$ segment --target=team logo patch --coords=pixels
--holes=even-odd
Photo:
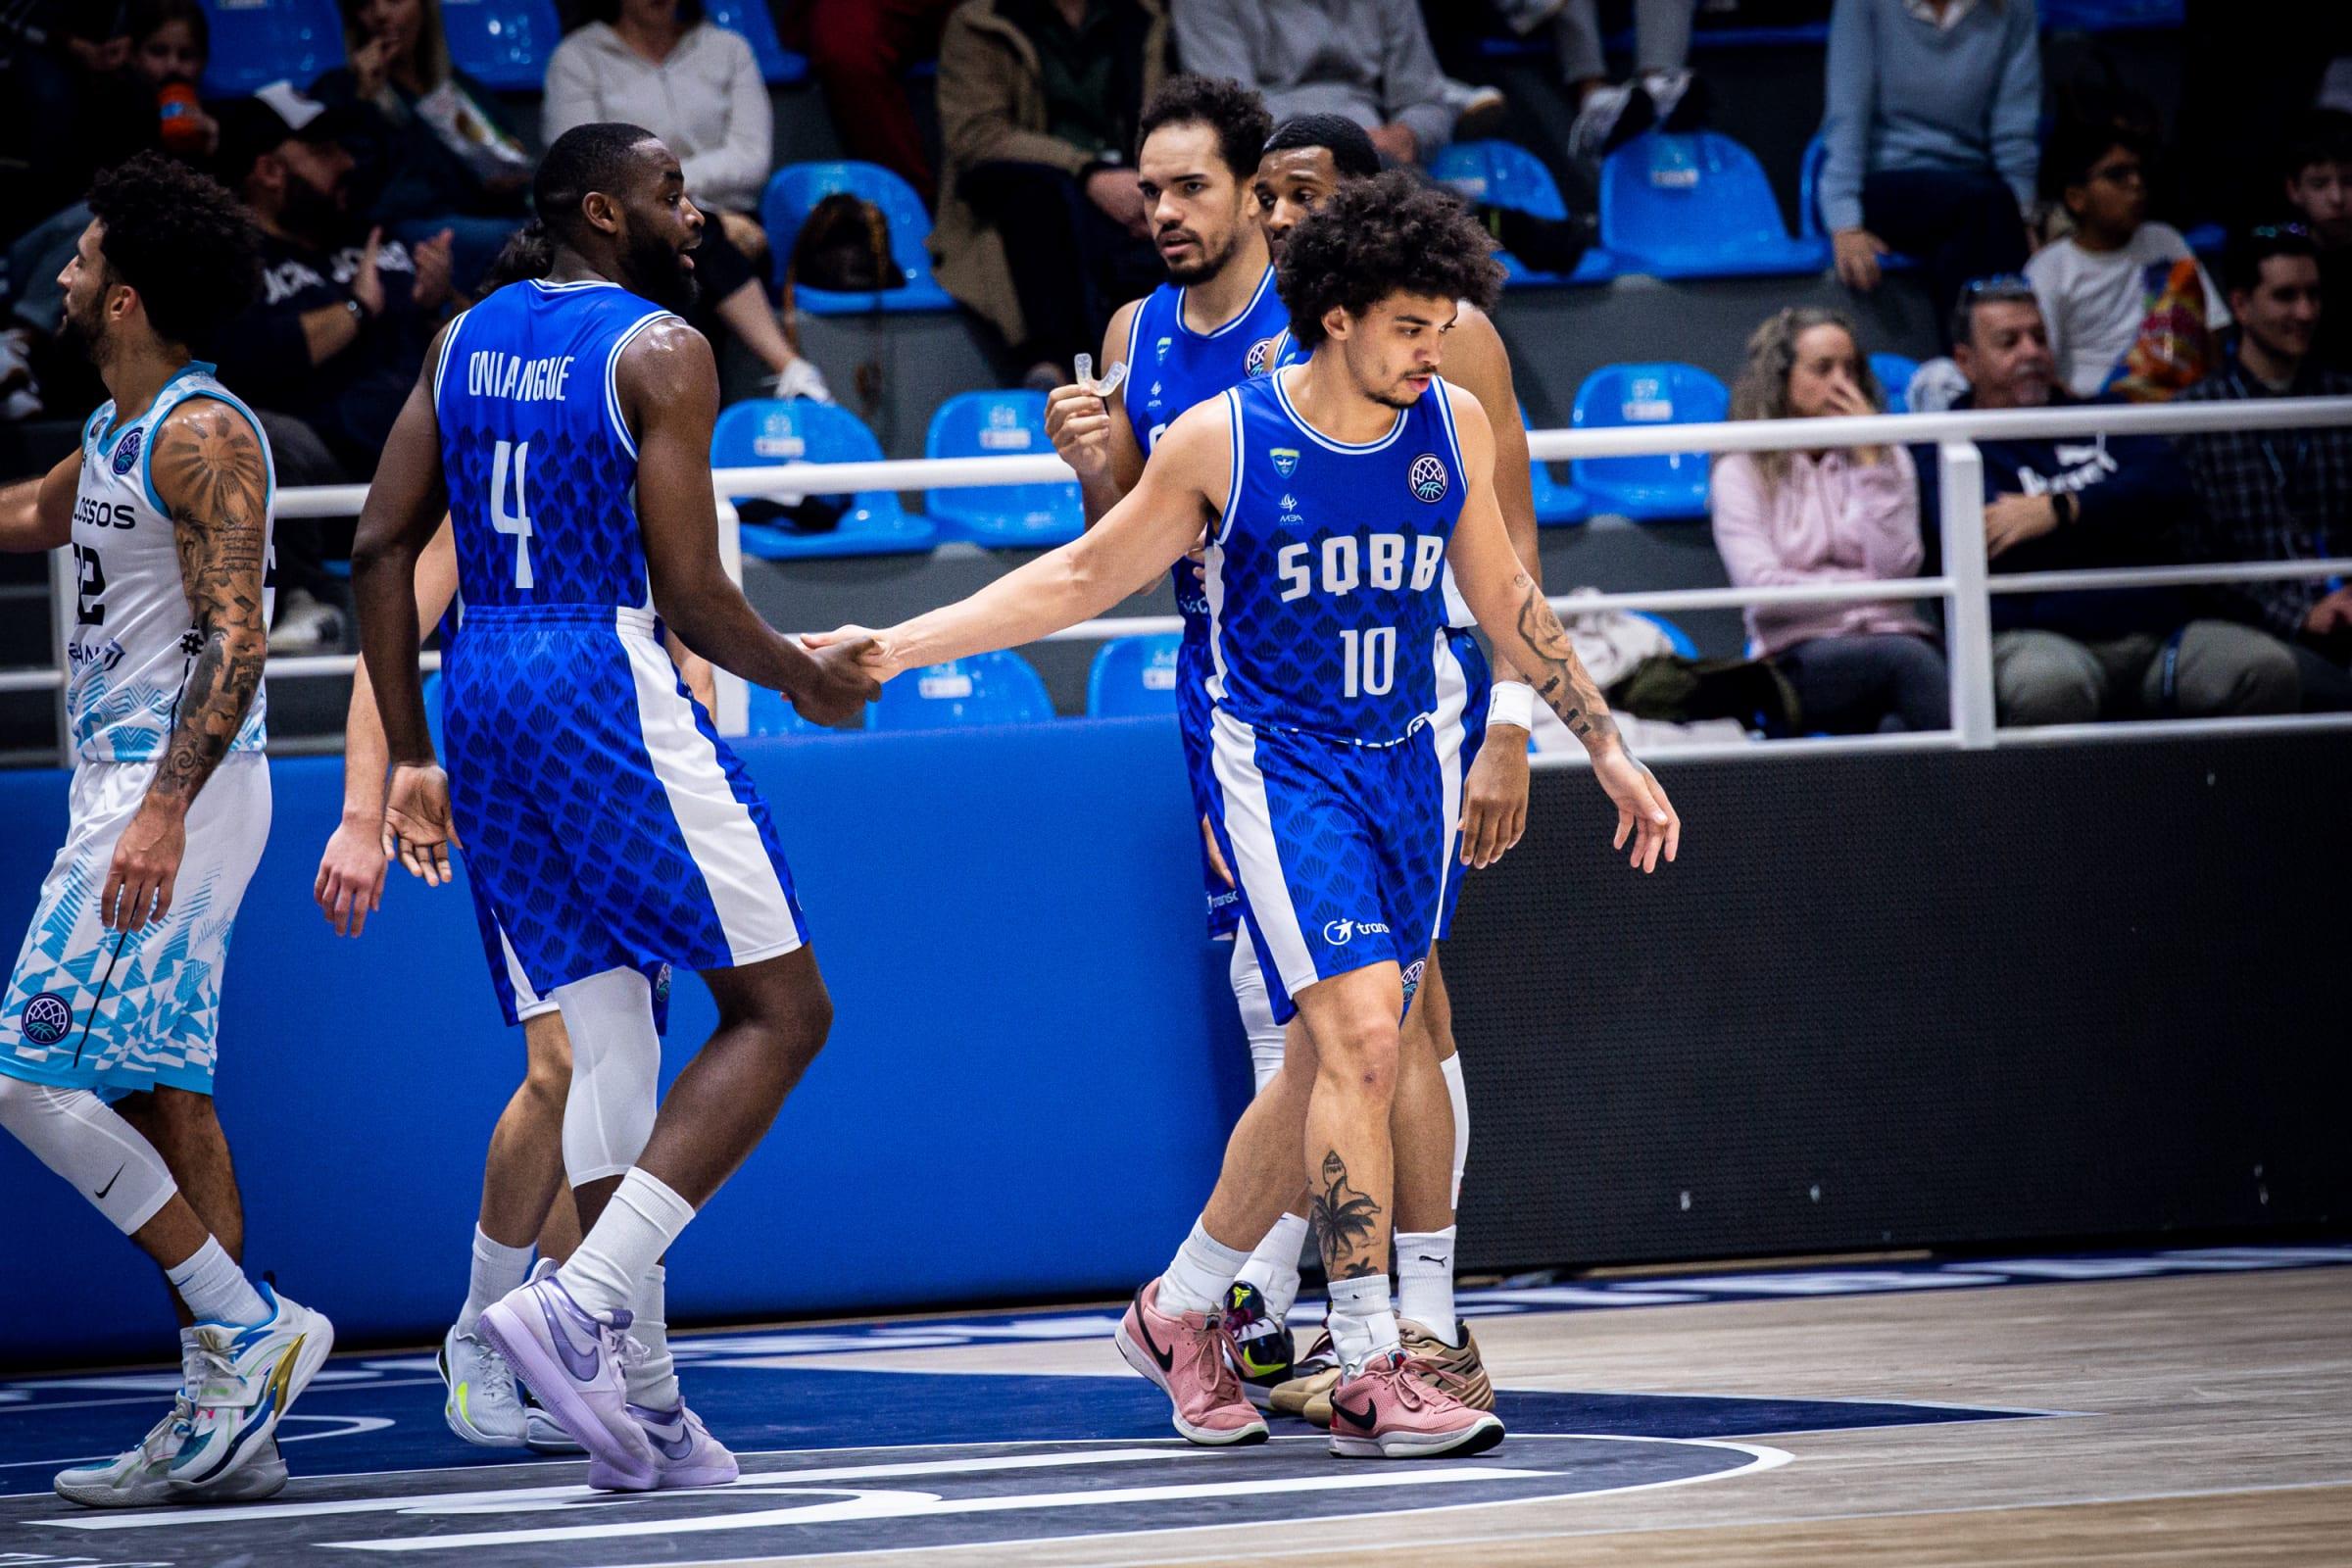
[[[1299,461],[1299,453],[1297,449],[1281,448],[1270,448],[1269,455],[1277,473],[1286,480],[1295,474]]]
[[[33,996],[26,1004],[21,1016],[21,1031],[25,1041],[44,1047],[56,1045],[70,1033],[72,1025],[72,1009],[66,1000],[58,994],[46,992]]]
[[[1415,498],[1425,503],[1434,504],[1444,499],[1449,489],[1449,478],[1445,464],[1433,453],[1424,453],[1414,459],[1408,473],[1408,485]]]
[[[1264,375],[1271,368],[1278,337],[1270,336],[1253,342],[1246,357],[1246,371],[1249,376]]]
[[[118,446],[112,461],[113,472],[118,475],[126,475],[137,463],[145,432],[144,427],[134,427],[123,436]]]

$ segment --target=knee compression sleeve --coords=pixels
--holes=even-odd
[[[1256,1089],[1262,1091],[1283,1064],[1285,1029],[1274,1020],[1269,993],[1253,943],[1245,929],[1235,934],[1229,976],[1250,1052]]]
[[[60,1088],[0,1076],[0,1123],[55,1173],[73,1185],[126,1236],[150,1220],[176,1192],[176,1185],[161,1154],[126,1121],[89,1090]]]
[[[572,1068],[564,1120],[563,1145],[566,1177],[573,1186],[623,1173],[633,1165],[649,1138],[657,1114],[660,1042],[654,1019],[651,987],[641,972],[615,968],[556,989],[551,994],[561,1010],[571,1047]]]

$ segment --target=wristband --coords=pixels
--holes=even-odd
[[[1487,723],[1514,726],[1533,733],[1535,700],[1533,689],[1522,681],[1498,681],[1492,687]]]

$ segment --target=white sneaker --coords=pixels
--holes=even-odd
[[[438,1358],[438,1370],[448,1392],[443,1411],[450,1430],[467,1443],[490,1447],[520,1447],[526,1444],[526,1412],[511,1366],[478,1335],[453,1327],[446,1335]]]
[[[784,400],[801,399],[829,405],[834,400],[822,375],[813,363],[806,358],[797,358],[773,377],[770,388],[772,397]]]
[[[1590,173],[1595,173],[1608,154],[1656,122],[1657,109],[1649,95],[1633,84],[1603,84],[1586,95],[1566,138],[1568,155]]]
[[[333,1327],[324,1315],[275,1294],[266,1282],[256,1287],[272,1311],[257,1325],[200,1323],[191,1332],[191,1352],[196,1358],[191,1429],[168,1470],[174,1488],[197,1488],[220,1482],[273,1450],[272,1439],[277,1425],[325,1361],[333,1346]]]
[[[174,1486],[170,1470],[193,1432],[196,1407],[192,1392],[201,1375],[192,1332],[182,1334],[182,1384],[175,1393],[172,1410],[151,1429],[139,1445],[102,1465],[70,1468],[58,1474],[52,1482],[58,1495],[88,1507],[135,1507],[184,1503],[255,1500],[271,1496],[285,1486],[288,1474],[272,1438],[267,1452],[226,1475],[207,1483]]]
[[[280,603],[278,615],[269,637],[269,650],[273,653],[299,652],[341,645],[345,620],[340,611],[320,601],[306,590],[298,588],[289,592]]]

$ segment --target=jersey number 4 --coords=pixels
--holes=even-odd
[[[494,451],[494,467],[490,501],[490,515],[495,531],[515,538],[514,587],[523,591],[535,588],[529,547],[532,529],[528,514],[525,478],[528,444],[498,441]],[[513,480],[513,512],[506,507],[510,472]]]

